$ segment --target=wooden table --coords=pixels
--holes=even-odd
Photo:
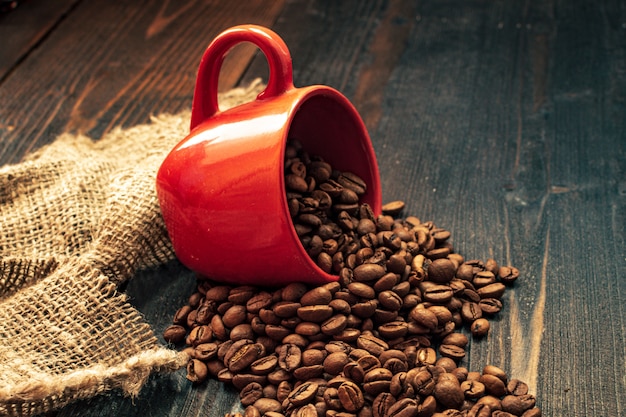
[[[505,298],[505,305],[487,339],[472,342],[463,365],[477,371],[489,362],[528,382],[546,416],[626,416],[626,3],[621,1],[393,0],[326,1],[320,0],[176,1],[28,0],[0,19],[0,163],[14,163],[63,132],[80,132],[98,138],[115,127],[148,122],[150,115],[190,108],[198,62],[206,45],[222,30],[239,23],[258,23],[275,29],[290,47],[294,62],[295,85],[327,84],[340,90],[353,101],[368,126],[378,158],[385,201],[400,199],[407,203],[406,212],[451,230],[456,251],[472,259],[492,258],[518,267],[523,275]],[[215,381],[194,389],[181,372],[153,377],[134,402],[115,392],[69,406],[50,416],[221,416],[237,406],[237,393]],[[176,264],[134,278],[126,290],[159,335],[194,288],[190,273]],[[223,90],[266,74],[265,61],[249,46],[234,51],[221,74]]]

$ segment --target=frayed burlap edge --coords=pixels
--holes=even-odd
[[[173,253],[161,218],[154,190],[139,200],[147,206],[134,230],[126,234],[110,233],[109,225],[128,213],[128,202],[107,201],[103,211],[94,213],[98,221],[84,227],[92,235],[69,253],[57,250],[54,245],[34,248],[19,244],[0,254],[0,345],[0,415],[30,416],[51,411],[80,399],[84,399],[119,388],[128,396],[137,396],[149,376],[155,372],[167,372],[179,369],[187,363],[189,356],[161,345],[139,311],[130,305],[125,294],[118,292],[117,286],[131,277],[139,269],[156,267],[173,258]],[[53,143],[33,153],[20,164],[0,168],[0,175],[7,174],[8,184],[0,195],[0,204],[12,204],[12,199],[40,191],[36,173],[21,183],[10,174],[16,170],[34,172],[31,168],[41,166],[54,168],[58,161],[74,161],[98,152],[112,156],[114,163],[97,168],[124,186],[132,186],[137,182],[153,184],[158,166],[168,151],[187,134],[190,113],[186,111],[179,114],[153,117],[151,123],[126,129],[117,128],[97,142],[83,136],[63,134]],[[246,88],[232,90],[220,96],[220,104],[224,109],[251,100],[264,88],[258,79]],[[96,335],[102,346],[113,345],[113,354],[92,362],[82,338]],[[134,163],[133,155],[142,155],[141,169],[120,170],[115,168]],[[76,363],[57,363],[54,356],[60,352],[76,358]],[[118,341],[119,328],[132,328],[128,340]],[[132,135],[158,135],[154,141],[135,141]],[[74,320],[85,315],[85,320]]]

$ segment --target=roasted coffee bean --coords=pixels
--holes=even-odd
[[[504,284],[500,283],[492,283],[487,285],[486,285],[477,289],[478,295],[483,299],[487,298],[500,299],[503,295],[506,288]]]
[[[427,271],[429,281],[430,280],[437,283],[444,284],[449,282],[455,277],[456,269],[453,262],[448,259],[442,258],[440,259],[436,259],[429,264]]]
[[[521,417],[541,417],[542,415],[542,413],[540,409],[536,407],[534,407],[524,412]]]
[[[416,361],[416,365],[433,365],[437,359],[436,352],[433,348],[429,347],[425,347],[421,348],[418,348],[417,352]]]
[[[339,375],[339,373],[343,371],[344,368],[349,361],[348,355],[344,352],[332,352],[324,359],[323,366],[325,372],[331,375]]]
[[[482,403],[476,403],[469,409],[467,413],[467,417],[489,417],[492,415],[492,411],[489,405]]]
[[[246,307],[249,312],[254,314],[259,312],[262,309],[268,308],[272,303],[272,295],[266,291],[262,291],[249,299],[246,304]]]
[[[301,366],[293,371],[293,376],[297,379],[303,381],[307,381],[312,379],[321,377],[323,375],[324,369],[322,365],[312,365],[308,366]]]
[[[322,323],[320,327],[321,332],[326,335],[332,336],[340,334],[347,327],[348,321],[347,317],[342,314],[337,314]]]
[[[485,395],[486,390],[484,384],[479,381],[466,381],[461,382],[460,387],[464,394],[465,398],[471,400],[479,398]]]
[[[362,392],[358,385],[353,382],[349,381],[344,381],[337,389],[337,394],[342,406],[346,411],[354,413],[359,411],[365,404],[365,400]]]
[[[318,384],[309,381],[301,384],[290,393],[283,404],[284,407],[286,401],[291,407],[299,407],[309,403],[314,399],[317,394],[318,390]]]
[[[354,270],[354,279],[359,282],[370,282],[375,281],[379,279],[385,275],[386,271],[384,267],[380,265],[373,263],[366,263],[356,267]]]
[[[331,301],[333,297],[331,292],[327,288],[321,287],[315,287],[304,294],[300,299],[300,304],[303,306],[328,305]]]
[[[511,284],[516,281],[519,276],[519,271],[517,268],[510,266],[503,266],[498,269],[498,276],[501,282],[507,284]]]
[[[470,323],[482,317],[482,310],[477,302],[463,302],[461,310],[461,316],[463,320]]]
[[[213,335],[211,327],[206,325],[202,325],[192,329],[187,337],[186,341],[187,345],[196,346],[200,344],[207,343],[212,341]]]
[[[323,394],[323,398],[326,405],[328,409],[335,410],[339,410],[343,407],[340,398],[339,400],[338,389],[334,387],[327,387]]]
[[[208,368],[205,363],[198,359],[191,359],[187,365],[187,373],[186,378],[192,382],[198,384],[203,382],[207,379],[208,375]]]
[[[244,387],[239,393],[240,401],[244,407],[254,404],[258,399],[263,398],[263,388],[260,383],[255,382],[251,382]]]
[[[420,284],[423,300],[437,304],[444,304],[450,301],[454,294],[452,289],[448,286],[439,284],[425,285],[425,281]]]
[[[418,403],[415,399],[409,398],[403,398],[393,404],[388,408],[386,416],[389,417],[415,417],[418,413]]]
[[[502,398],[501,401],[502,410],[506,412],[510,413],[516,416],[520,416],[526,411],[534,407],[536,402],[534,396],[528,394],[516,396],[517,395],[507,395]]]
[[[367,185],[364,180],[355,174],[350,172],[342,172],[338,177],[336,181],[343,187],[351,190],[360,195],[364,194],[367,189]]]
[[[378,328],[379,335],[388,340],[393,340],[404,337],[408,332],[408,326],[406,322],[400,321],[393,321],[380,325]]]
[[[360,335],[357,340],[357,346],[362,349],[364,349],[376,356],[378,356],[383,352],[389,348],[389,346],[386,342],[379,338],[375,337],[371,335]]]
[[[373,417],[385,417],[389,416],[389,410],[392,405],[396,402],[396,398],[389,393],[382,392],[375,397],[373,401],[372,406]]]
[[[481,404],[486,405],[490,408],[491,411],[500,410],[502,409],[501,404],[501,402],[499,398],[489,394],[479,398],[476,402],[477,404]]]
[[[318,417],[318,412],[316,406],[313,404],[307,404],[300,407],[294,409],[291,414],[291,417]]]
[[[489,331],[490,327],[490,326],[489,322],[485,319],[484,318],[480,318],[471,323],[470,330],[473,336],[480,337],[486,336]]]
[[[404,201],[397,200],[396,201],[392,201],[387,203],[382,206],[382,213],[386,215],[393,216],[397,216],[404,209],[405,205]]]
[[[417,324],[429,330],[434,330],[438,324],[438,320],[436,315],[429,309],[425,308],[424,304],[419,304],[410,311],[409,317]]]
[[[451,408],[458,409],[462,404],[464,400],[464,394],[458,381],[455,376],[448,374],[446,375],[451,375],[451,378],[445,378],[441,376],[435,385],[433,393],[439,405],[445,408]]]
[[[503,306],[501,301],[495,298],[484,298],[479,301],[479,306],[483,313],[491,315],[499,313],[502,309]]]
[[[163,335],[164,340],[168,343],[178,344],[184,341],[187,334],[187,330],[183,326],[179,325],[171,325],[164,330]]]
[[[351,282],[347,287],[349,292],[353,294],[358,297],[368,299],[373,299],[376,295],[375,290],[371,286],[366,284],[362,282]]]
[[[278,358],[278,364],[280,368],[288,372],[290,372],[300,366],[302,357],[301,349],[297,346],[292,344],[283,344],[277,348]]]
[[[234,373],[239,372],[245,369],[257,360],[261,356],[264,354],[264,349],[259,343],[246,343],[240,347],[228,358],[225,357],[225,363],[229,370]]]
[[[193,358],[201,360],[205,362],[216,357],[217,355],[218,345],[215,343],[205,343],[195,346],[192,354]]]
[[[415,392],[422,396],[427,396],[433,393],[436,381],[432,374],[428,370],[417,371],[417,372],[411,380],[411,382],[415,390]]]
[[[245,409],[243,415],[243,417],[262,417],[260,412],[257,408],[252,405],[245,407]]]
[[[439,353],[443,356],[452,359],[456,361],[460,361],[465,355],[465,348],[454,345],[443,344],[439,346]]]
[[[378,300],[375,299],[365,300],[366,301],[359,302],[351,306],[351,312],[356,316],[363,318],[367,318],[372,316],[375,312],[378,306]]]
[[[510,394],[515,395],[524,395],[528,394],[528,385],[524,382],[517,379],[512,379],[508,382],[507,386],[507,390]]]
[[[480,381],[484,384],[487,394],[493,395],[495,397],[501,397],[507,394],[507,389],[505,383],[497,376],[489,374],[484,374],[480,377]]]
[[[278,412],[282,411],[282,406],[280,402],[274,399],[266,398],[261,398],[254,402],[253,406],[258,409],[258,410],[262,416],[267,414],[269,412]]]

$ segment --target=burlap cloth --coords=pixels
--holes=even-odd
[[[176,115],[165,115],[154,118],[151,123],[130,128],[114,130],[98,141],[80,135],[64,134],[49,145],[30,155],[21,163],[0,168],[0,415],[29,416],[59,408],[70,402],[115,389],[122,389],[127,395],[136,396],[151,373],[178,369],[186,364],[187,356],[160,344],[152,329],[119,289],[120,284],[130,279],[139,269],[156,267],[173,259],[174,254],[161,217],[155,190],[156,171],[167,153],[188,133],[189,112]],[[253,99],[263,87],[257,80],[246,88],[236,89],[220,96],[220,107],[225,108]]]

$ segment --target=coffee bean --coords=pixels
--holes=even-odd
[[[317,287],[310,290],[303,295],[300,299],[300,304],[303,306],[328,305],[331,301],[333,297],[331,292],[327,289],[323,287]]]
[[[260,412],[257,408],[252,405],[248,406],[247,406],[244,411],[243,417],[262,417]]]
[[[240,401],[244,407],[255,404],[254,403],[258,400],[263,397],[263,388],[260,383],[255,382],[251,382],[244,387],[239,393]]]
[[[386,416],[389,417],[415,417],[419,411],[418,407],[418,403],[415,399],[409,398],[403,398],[393,404],[388,408]]]
[[[528,394],[528,385],[524,382],[517,379],[512,379],[508,382],[507,386],[507,390],[510,394],[515,395],[523,395]]]
[[[484,384],[479,381],[466,381],[461,382],[460,387],[464,394],[465,398],[471,400],[479,398],[485,395],[486,390]]]
[[[198,359],[191,359],[187,365],[187,376],[186,374],[187,379],[194,383],[198,384],[204,382],[208,376],[208,368],[205,363]]]
[[[186,341],[187,345],[196,346],[200,344],[211,342],[213,338],[212,328],[206,325],[202,325],[192,329],[187,337]]]
[[[415,323],[428,329],[429,330],[434,330],[437,326],[438,322],[437,317],[430,309],[425,308],[424,304],[419,304],[413,309],[412,309],[409,316]]]
[[[445,408],[452,408],[456,409],[460,408],[464,400],[464,394],[456,377],[452,377],[451,379],[442,378],[440,377],[434,388],[433,394],[437,401],[437,403]]]
[[[484,318],[480,318],[476,320],[471,324],[470,330],[472,334],[473,335],[477,337],[482,337],[486,335],[489,331],[490,326],[488,321]]]
[[[467,417],[489,417],[492,415],[492,411],[490,407],[486,404],[482,403],[476,403],[469,409],[467,413]]]
[[[285,402],[289,403],[292,406],[299,407],[311,402],[317,394],[318,388],[318,384],[309,381],[301,384],[290,393],[286,399]]]
[[[291,414],[292,417],[318,417],[318,412],[316,406],[313,404],[307,404],[293,410]]]
[[[358,385],[353,382],[349,381],[344,381],[337,389],[337,394],[342,406],[346,411],[351,412],[357,412],[364,406],[365,400],[362,392]]]
[[[361,348],[366,350],[375,356],[379,356],[383,352],[389,348],[389,346],[386,342],[379,338],[375,337],[371,335],[360,335],[357,340],[357,346]]]
[[[360,195],[364,194],[367,188],[367,185],[364,180],[355,174],[350,172],[343,172],[338,176],[337,181],[340,185],[355,192],[356,194]]]
[[[302,357],[301,349],[297,346],[292,344],[283,344],[277,348],[278,358],[278,364],[280,368],[288,372],[290,372],[300,366]]]
[[[268,308],[272,303],[272,295],[266,291],[262,291],[249,299],[246,304],[246,307],[249,313],[258,313],[261,309]]]
[[[501,397],[506,395],[507,391],[505,383],[501,379],[494,375],[488,374],[483,374],[480,379],[480,381],[485,387],[486,393],[494,396],[495,397]]]
[[[503,306],[501,301],[495,298],[484,298],[479,301],[479,306],[483,313],[491,315],[499,313],[502,309]]]
[[[201,360],[205,362],[217,356],[218,345],[215,343],[204,343],[196,346],[195,347],[192,354],[193,358]]]
[[[372,263],[367,263],[357,266],[354,270],[354,280],[361,282],[371,282],[379,279],[385,275],[386,271],[384,267],[380,265]]]
[[[521,416],[525,411],[530,409],[534,407],[536,402],[534,396],[527,394],[517,396],[515,395],[507,395],[502,398],[501,402],[502,410],[510,413],[516,416]]]
[[[428,267],[427,272],[429,280],[438,283],[446,283],[450,282],[455,275],[456,269],[452,261],[448,259],[442,258],[440,259],[435,259]]]
[[[225,363],[229,370],[234,373],[239,372],[245,369],[258,359],[264,353],[264,349],[259,343],[246,343],[237,349],[231,357],[225,359]]]
[[[519,271],[517,268],[510,266],[503,266],[498,269],[498,276],[501,282],[507,284],[511,284],[516,281],[519,276]]]
[[[260,398],[254,402],[253,406],[259,411],[261,415],[265,415],[269,412],[279,412],[283,409],[281,403],[274,399],[266,398]]]
[[[496,299],[500,299],[504,293],[506,288],[504,284],[500,283],[494,283],[487,285],[477,289],[477,292],[481,299],[490,298]]]
[[[389,416],[389,410],[392,405],[396,402],[396,398],[389,393],[381,392],[383,393],[378,394],[373,401],[372,406],[373,417],[385,417]]]
[[[171,325],[164,330],[163,335],[164,340],[168,343],[178,344],[185,340],[187,334],[187,330],[183,326],[179,325]]]
[[[349,362],[348,355],[344,352],[331,352],[326,358],[323,363],[324,371],[331,375],[339,375],[340,372],[342,372],[345,366]]]

